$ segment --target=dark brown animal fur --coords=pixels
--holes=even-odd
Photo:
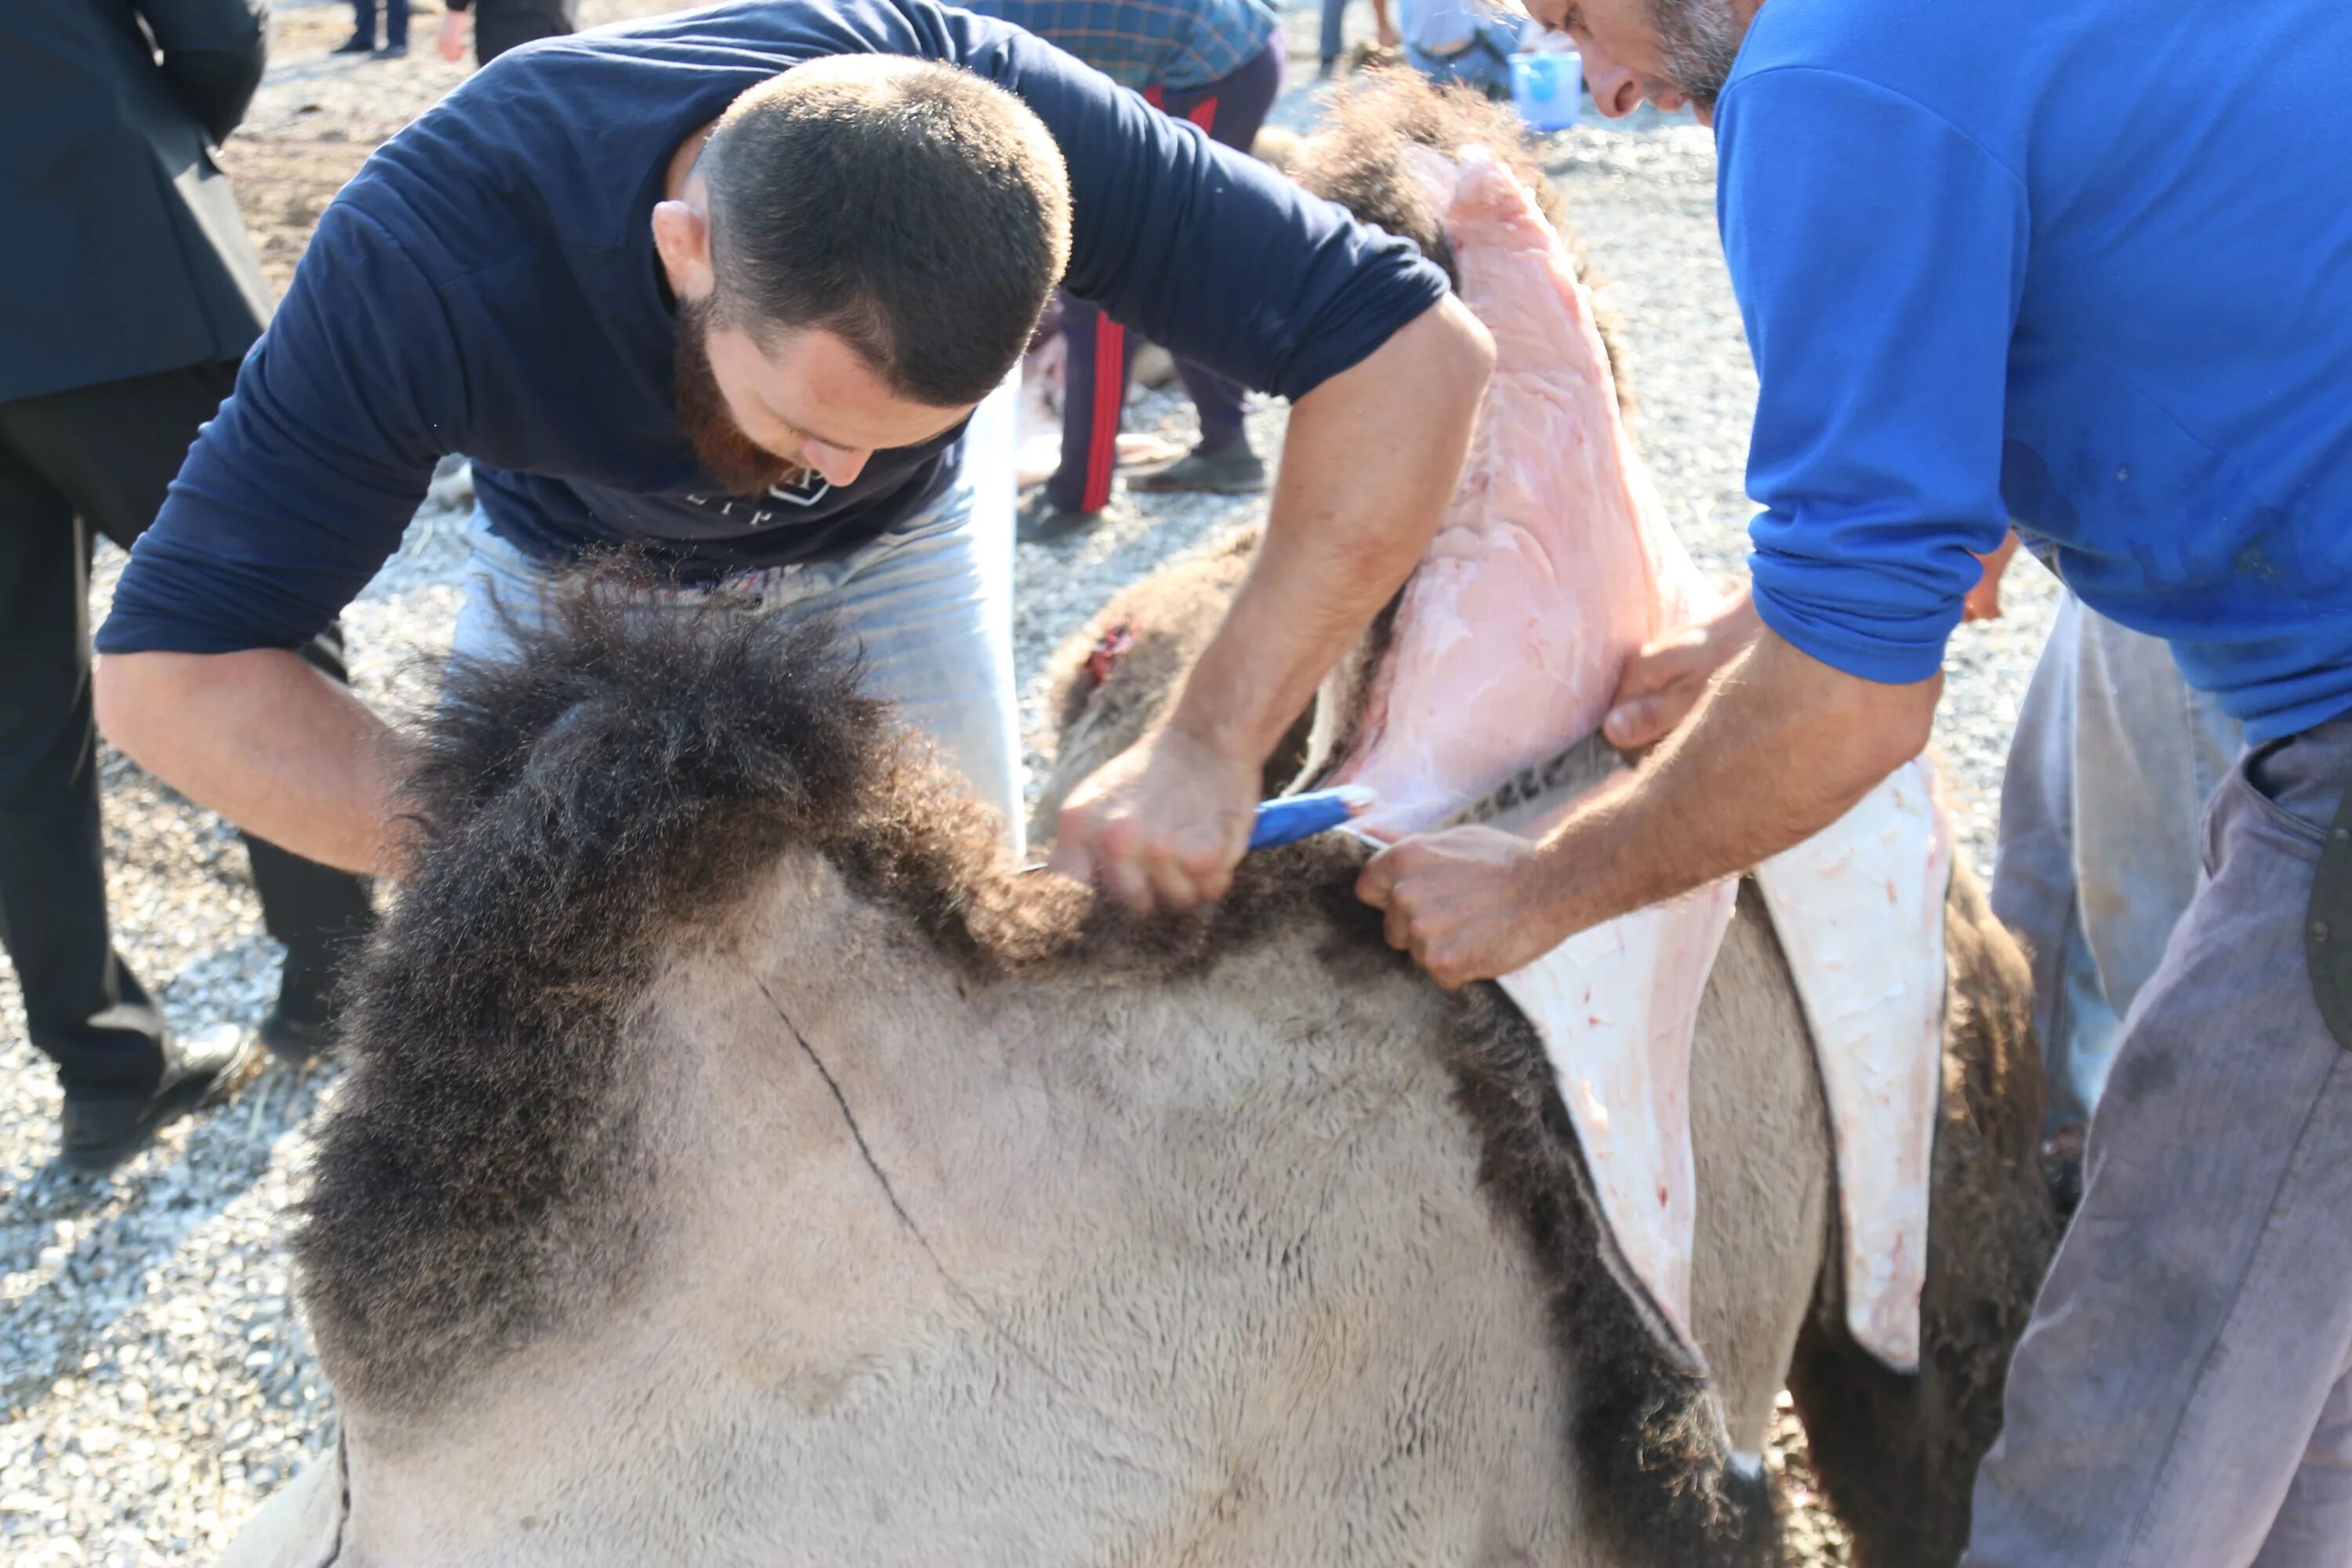
[[[643,1249],[634,1194],[654,1179],[656,1157],[630,1112],[639,1069],[625,1048],[632,1018],[665,953],[721,926],[759,870],[793,849],[823,854],[862,896],[901,913],[947,961],[980,983],[1146,984],[1202,972],[1279,930],[1320,925],[1335,984],[1417,975],[1351,892],[1362,849],[1330,839],[1253,857],[1226,902],[1206,916],[1136,922],[1075,886],[1007,874],[987,815],[866,696],[825,631],[715,606],[690,616],[631,617],[625,582],[605,574],[573,584],[508,662],[459,664],[430,720],[409,786],[416,868],[354,978],[346,1095],[327,1123],[297,1246],[305,1302],[338,1386],[383,1413],[427,1414],[450,1396],[457,1380],[631,1289]],[[1769,1562],[1772,1527],[1762,1488],[1729,1471],[1704,1386],[1661,1354],[1599,1258],[1604,1241],[1578,1147],[1535,1031],[1495,988],[1466,992],[1438,1049],[1483,1143],[1483,1184],[1537,1258],[1577,1402],[1568,1425],[1591,1523],[1631,1563],[1734,1565]]]

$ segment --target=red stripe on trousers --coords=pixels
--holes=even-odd
[[[1081,510],[1097,510],[1108,505],[1126,385],[1125,328],[1104,314],[1098,315],[1096,337],[1094,405]]]
[[[1116,453],[1127,383],[1124,328],[1105,314],[1097,319],[1095,361],[1095,395],[1080,510],[1099,510],[1108,504],[1116,465]],[[1208,135],[1213,133],[1219,99],[1211,95],[1191,108],[1183,117]],[[1164,109],[1164,91],[1157,85],[1148,88],[1142,95],[1154,109]]]

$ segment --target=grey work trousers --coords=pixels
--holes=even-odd
[[[2352,1058],[2318,1017],[2304,949],[2305,916],[2324,834],[2352,776],[2352,720],[2339,720],[2247,753],[2213,797],[2201,830],[2206,877],[2126,1019],[2113,1071],[2090,1128],[2083,1198],[2010,1370],[2004,1430],[1984,1462],[1976,1485],[1969,1568],[2339,1568],[2352,1564]]]

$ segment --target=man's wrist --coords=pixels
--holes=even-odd
[[[1189,693],[1171,716],[1164,728],[1190,744],[1238,765],[1253,768],[1260,766],[1272,743],[1259,744],[1253,727],[1245,721],[1245,715],[1202,711],[1216,705],[1194,701]]]

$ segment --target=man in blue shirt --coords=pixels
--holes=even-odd
[[[717,584],[843,615],[868,643],[870,682],[930,728],[1009,818],[1017,818],[1009,655],[1009,538],[979,561],[960,477],[965,419],[1015,363],[1057,279],[1191,357],[1296,400],[1286,465],[1256,574],[1167,725],[1093,792],[1093,870],[1123,897],[1215,895],[1245,839],[1261,765],[1322,673],[1416,562],[1459,472],[1492,344],[1410,245],[1362,226],[1016,28],[919,0],[737,5],[535,44],[493,63],[376,153],[325,214],[286,300],[131,559],[100,637],[100,719],[117,743],[199,801],[324,863],[397,874],[398,745],[379,720],[289,654],[359,591],[395,546],[442,454],[471,456],[484,527],[476,584],[534,578],[597,544],[631,543],[688,595]],[[477,593],[463,625],[495,626]]]
[[[2352,832],[2338,813],[2352,765],[2352,27],[2343,1],[1985,0],[1971,5],[1842,0],[1537,0],[1539,17],[1577,36],[1603,110],[1692,101],[1717,127],[1721,234],[1762,384],[1750,455],[1753,592],[1717,620],[1666,639],[1631,669],[1606,732],[1621,746],[1666,740],[1632,780],[1588,803],[1539,846],[1474,829],[1405,843],[1371,862],[1361,891],[1389,911],[1391,935],[1449,984],[1509,971],[1574,931],[1755,863],[1829,824],[1928,739],[1945,642],[2010,517],[2091,609],[2169,643],[2186,678],[2243,723],[2251,748],[2207,811],[2204,883],[2135,1005],[2091,1133],[2084,1198],[2011,1367],[2003,1434],[1978,1479],[1969,1563],[2343,1564],[2352,1544],[2352,1052],[2342,1046],[2352,913],[2321,847]]]

